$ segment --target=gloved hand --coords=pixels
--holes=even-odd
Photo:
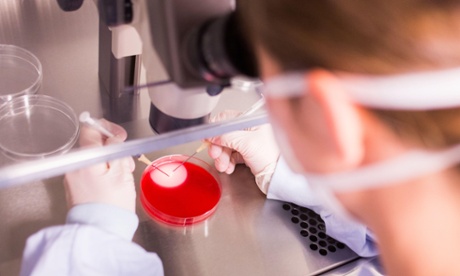
[[[256,183],[262,192],[267,193],[269,183],[276,166],[280,153],[273,134],[270,124],[265,124],[248,129],[229,133],[209,139],[211,145],[207,153],[214,159],[216,170],[229,174],[233,173],[236,164],[240,164],[245,163],[251,170],[255,177]],[[210,120],[213,121],[220,121],[236,117],[242,113],[239,111],[229,110],[221,113]]]
[[[128,210],[134,212],[136,195],[134,180],[132,173],[135,167],[134,160],[130,157],[96,165],[67,173],[65,177],[65,185],[68,204],[72,207],[79,204],[90,203],[101,203],[114,205]],[[100,123],[112,133],[116,136],[111,138],[107,138],[97,130],[86,126],[82,126],[79,142],[81,146],[101,146],[123,142],[127,137],[126,131],[120,126],[105,120],[101,118]]]

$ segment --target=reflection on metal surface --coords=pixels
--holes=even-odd
[[[17,36],[22,30],[22,24],[23,20],[21,16],[21,5],[20,1],[0,0],[1,7],[3,12],[1,13],[0,22],[0,26],[2,26],[0,29],[0,37]]]
[[[378,257],[374,257],[370,258],[362,258],[333,270],[321,275],[328,276],[339,276],[343,275],[352,276],[380,276],[385,275],[384,269],[380,262]]]
[[[208,220],[204,221],[204,237],[208,237],[209,235],[208,225],[208,221],[206,221]]]
[[[238,167],[234,176],[239,182],[226,183],[227,176],[223,178],[223,196],[215,214],[203,223],[194,225],[190,227],[173,227],[162,224],[149,219],[142,220],[135,237],[136,241],[149,251],[157,252],[164,261],[165,275],[253,275],[257,276],[284,275],[318,275],[358,258],[355,254],[346,247],[326,256],[321,255],[316,251],[311,250],[304,237],[300,236],[296,225],[291,222],[291,213],[283,210],[284,203],[265,199],[251,178],[249,170]]]

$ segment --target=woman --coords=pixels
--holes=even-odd
[[[342,213],[367,225],[375,235],[385,268],[390,275],[456,275],[460,273],[459,261],[460,223],[458,216],[460,209],[459,170],[454,166],[460,162],[460,149],[455,145],[460,144],[459,115],[460,69],[460,1],[399,0],[378,1],[299,1],[252,0],[239,2],[241,16],[257,56],[262,79],[266,82],[266,103],[281,152],[292,170],[303,175],[311,184],[315,194],[337,214]],[[218,170],[231,172],[235,163],[251,160],[257,153],[247,151],[237,154],[239,147],[229,142],[225,135],[211,140],[215,145],[210,149],[210,155],[216,159]],[[271,170],[264,171],[264,179],[270,179]]]

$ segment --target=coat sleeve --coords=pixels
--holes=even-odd
[[[267,194],[267,198],[277,200],[291,202],[310,209],[319,214],[324,221],[326,226],[326,233],[337,240],[344,243],[360,256],[367,257],[374,256],[378,254],[372,234],[366,226],[355,222],[346,220],[336,215],[325,208],[318,199],[315,194],[307,179],[303,176],[292,172],[283,158],[281,157],[278,162],[277,166],[270,182]]]
[[[21,268],[21,275],[163,275],[163,268],[160,258],[154,253],[148,252],[131,240],[138,225],[138,217],[133,213],[115,206],[92,203],[75,206],[69,211],[65,225],[46,228],[28,238],[24,252]]]

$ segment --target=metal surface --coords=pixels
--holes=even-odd
[[[385,275],[384,269],[379,260],[377,256],[372,258],[361,258],[332,270],[322,275],[327,276],[337,276],[341,275],[354,276],[380,276]]]
[[[137,210],[141,222],[134,240],[147,250],[157,252],[164,262],[166,275],[308,275],[331,269],[357,257],[352,254],[322,256],[312,251],[299,234],[298,225],[293,224],[282,208],[282,202],[268,201],[258,189],[248,168],[240,165],[232,175],[221,174],[222,197],[215,214],[203,223],[184,228],[175,228],[155,222],[146,215],[138,201]],[[150,100],[147,93],[141,91],[133,102],[137,103],[132,120],[122,124],[129,133],[129,141],[122,146],[116,145],[104,149],[78,150],[54,159],[46,159],[39,162],[13,164],[10,160],[0,156],[0,177],[12,187],[0,189],[0,216],[2,223],[0,230],[0,275],[18,275],[21,256],[27,237],[45,227],[64,223],[67,208],[61,174],[68,170],[105,160],[143,152],[152,160],[168,154],[193,152],[200,144],[199,139],[235,129],[265,122],[265,116],[261,114],[214,126],[201,126],[191,131],[169,133],[168,136],[155,136],[149,126],[148,115]],[[98,74],[98,13],[93,1],[85,1],[82,8],[76,12],[66,13],[60,10],[55,0],[34,0],[22,1],[0,0],[0,44],[15,44],[31,51],[42,61],[44,72],[43,84],[39,93],[56,97],[71,105],[77,114],[87,110],[95,117],[102,117],[106,108],[105,101],[107,95],[101,90]],[[222,100],[216,111],[229,108],[244,110],[257,100],[253,95],[230,91],[223,93]],[[134,175],[137,185],[145,165],[138,162]],[[209,162],[207,154],[203,152],[196,155]],[[15,184],[32,179],[36,180],[20,185]],[[41,164],[45,167],[34,169],[35,165]],[[37,180],[52,175],[57,177]]]
[[[266,200],[264,195],[259,191],[248,168],[241,166],[231,176],[224,174],[219,175],[223,188],[221,200],[215,213],[206,222],[186,227],[170,227],[152,220],[145,214],[143,210],[139,210],[141,222],[134,240],[144,246],[147,250],[157,252],[164,262],[166,275],[253,275],[257,276],[300,275],[316,275],[335,268],[358,257],[347,248],[337,251],[326,256],[320,255],[318,251],[313,251],[305,241],[305,237],[299,235],[298,225],[291,222],[291,217],[283,208],[283,202]],[[206,154],[200,154],[200,158],[206,158]],[[195,147],[200,145],[195,143]]]
[[[307,208],[296,205],[296,204],[286,202],[282,204],[282,209],[287,212],[287,216],[290,217],[290,222],[294,224],[298,233],[302,238],[302,243],[306,244],[309,249],[322,256],[331,256],[335,258],[337,263],[349,261],[350,257],[354,255],[346,245],[330,237],[326,233],[326,227],[324,222],[318,214]]]

